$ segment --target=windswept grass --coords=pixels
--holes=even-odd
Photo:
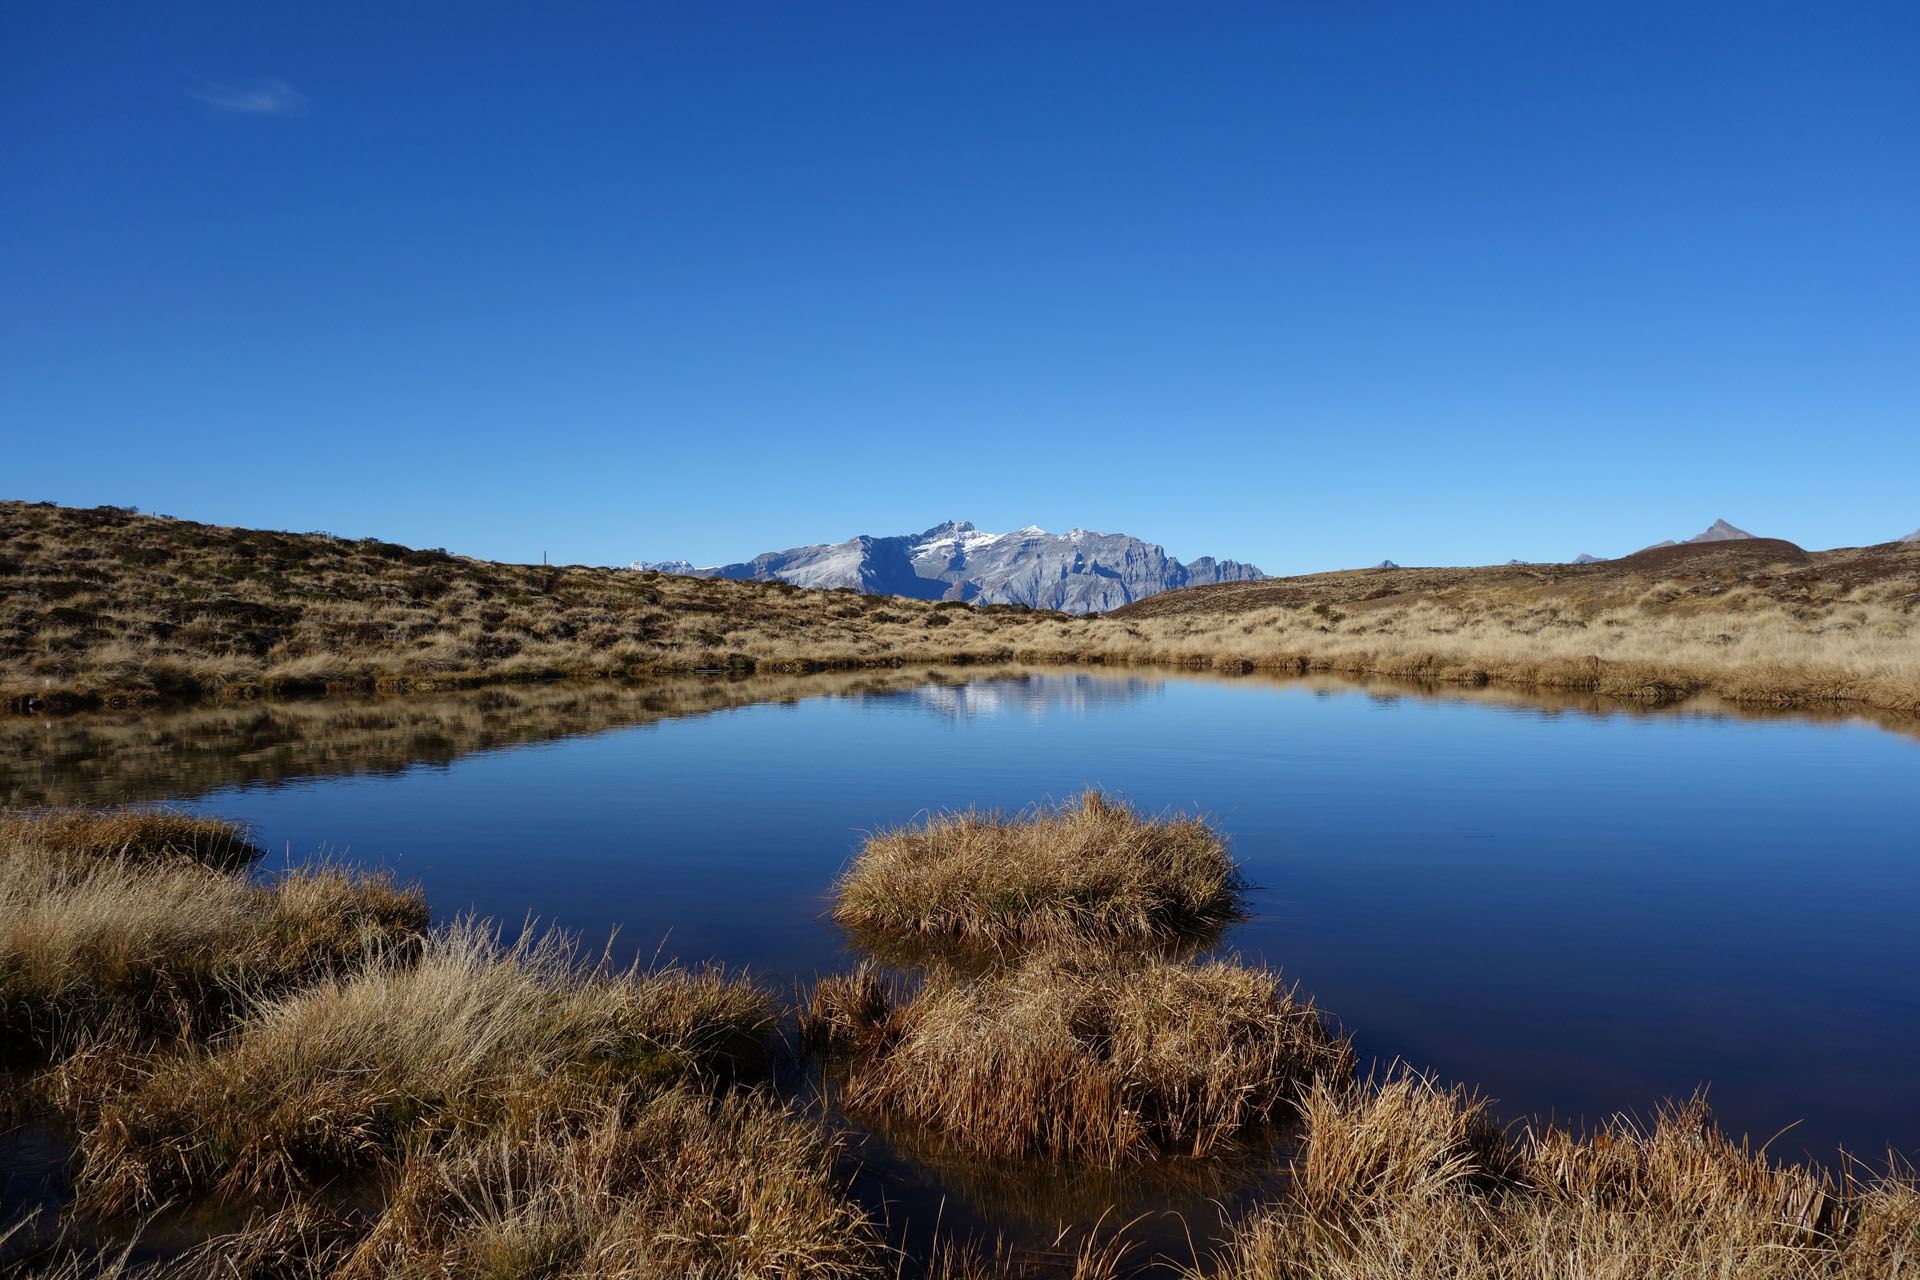
[[[418,957],[392,959],[261,1005],[238,1032],[213,1049],[163,1061],[139,1087],[110,1102],[83,1141],[82,1199],[112,1212],[140,1209],[180,1194],[212,1192],[225,1199],[301,1194],[338,1176],[373,1171],[413,1143],[487,1132],[568,1106],[597,1090],[725,1079],[757,1073],[768,1063],[777,1010],[765,992],[745,980],[676,968],[618,974],[578,968],[571,940],[553,933],[503,946],[492,929],[469,921],[435,934]]]
[[[1003,947],[1091,942],[1162,941],[1215,929],[1239,912],[1243,882],[1218,833],[1204,819],[1184,816],[1147,817],[1120,801],[1091,790],[1073,802],[1014,815],[972,812],[941,814],[916,827],[883,831],[869,838],[837,886],[833,919],[854,935],[929,935]]]
[[[257,884],[226,869],[254,850],[239,827],[178,814],[112,811],[99,814],[68,812],[0,817],[0,1044],[0,1060],[17,1067],[64,1056],[88,1043],[113,1043],[120,1054],[143,1045],[207,1037],[228,1024],[246,1002],[356,967],[420,937],[428,916],[420,895],[385,878],[320,867],[291,871]]]
[[[832,1145],[818,1128],[755,1094],[711,1098],[682,1088],[643,1096],[609,1099],[584,1116],[560,1123],[548,1117],[409,1153],[382,1217],[336,1272],[344,1280],[437,1280],[449,1276],[510,1277],[580,1276],[627,1280],[681,1280],[686,1277],[787,1277],[834,1280],[874,1277],[882,1257],[875,1226],[836,1188]]]
[[[844,1049],[845,1101],[850,1110],[905,1121],[977,1154],[1010,1159],[1053,1158],[1115,1163],[1170,1153],[1203,1156],[1231,1148],[1238,1138],[1287,1109],[1297,1088],[1318,1074],[1345,1075],[1353,1065],[1352,1049],[1309,1004],[1298,1003],[1273,972],[1223,962],[1197,964],[1151,959],[1132,966],[1105,960],[1046,957],[983,979],[929,982],[918,994],[899,1002],[866,978],[817,989],[808,1020],[815,1041]]]
[[[1720,1133],[1700,1100],[1664,1109],[1649,1130],[1622,1120],[1584,1137],[1542,1128],[1510,1144],[1471,1095],[1404,1074],[1354,1088],[1318,1083],[1304,1099],[1305,1134],[1288,1197],[1255,1214],[1243,1225],[1214,1273],[1220,1280],[1272,1280],[1299,1275],[1345,1280],[1637,1280],[1641,1277],[1737,1277],[1741,1280],[1896,1280],[1920,1273],[1920,1193],[1910,1175],[1856,1180],[1843,1187],[1807,1167],[1777,1164]]]

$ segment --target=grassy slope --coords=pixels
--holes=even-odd
[[[1189,589],[1154,597],[1097,619],[996,606],[987,608],[606,569],[497,564],[368,540],[223,528],[105,509],[0,502],[0,697],[16,708],[315,691],[422,689],[539,678],[659,674],[710,669],[792,671],[930,662],[1089,661],[1164,663],[1223,670],[1350,671],[1469,683],[1496,681],[1659,700],[1708,691],[1736,701],[1794,704],[1849,702],[1899,710],[1920,710],[1920,544],[1811,553],[1774,540],[1666,548],[1603,564],[1355,571]]]

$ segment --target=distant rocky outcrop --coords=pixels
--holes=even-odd
[[[1251,564],[1203,557],[1187,564],[1168,556],[1162,547],[1125,535],[1076,529],[1057,535],[1033,526],[1007,533],[987,533],[968,522],[947,522],[917,534],[882,537],[860,536],[844,541],[766,553],[744,563],[695,568],[684,562],[635,562],[632,567],[731,579],[783,581],[806,588],[850,587],[865,593],[995,604],[1019,604],[1074,613],[1103,612],[1159,592],[1181,587],[1260,579],[1265,575]]]
[[[1401,567],[1390,559],[1386,559],[1371,567],[1377,569],[1397,569]]]
[[[1640,549],[1646,551],[1680,545],[1694,545],[1717,542],[1756,539],[1755,535],[1732,525],[1723,519],[1717,519],[1706,530],[1692,537],[1677,542],[1669,538]]]
[[[1920,529],[1897,540],[1900,542],[1920,542]]]
[[[1607,558],[1603,557],[1595,556],[1589,553],[1582,552],[1573,559],[1572,563],[1577,564],[1587,564],[1604,563]]]
[[[1694,544],[1723,541],[1754,539],[1756,535],[1733,526],[1723,519],[1716,519],[1708,529],[1684,541],[1687,544]]]
[[[687,560],[655,561],[633,561],[627,566],[630,570],[641,571],[651,571],[697,577],[701,571]]]

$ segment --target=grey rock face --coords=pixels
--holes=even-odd
[[[1401,567],[1396,562],[1386,559],[1370,567],[1378,569],[1396,569]]]
[[[627,568],[637,571],[649,571],[690,576],[697,573],[696,567],[686,560],[676,560],[655,562],[638,560],[630,563]]]
[[[1607,558],[1595,556],[1584,552],[1576,556],[1572,562],[1576,564],[1591,564],[1604,562]]]
[[[708,568],[666,570],[666,565],[636,561],[634,566],[733,579],[778,580],[809,588],[851,587],[865,593],[972,602],[1018,604],[1073,613],[1104,612],[1143,597],[1179,587],[1262,578],[1255,566],[1204,556],[1187,565],[1167,555],[1163,548],[1126,535],[1077,530],[1053,535],[1033,526],[1003,534],[984,533],[968,522],[947,522],[915,535],[860,538],[766,553],[748,562]]]
[[[1900,542],[1920,542],[1920,529],[1897,540]]]

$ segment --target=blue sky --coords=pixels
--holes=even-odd
[[[1726,519],[1815,547],[1883,541],[1920,527],[1920,9],[1903,4],[1323,5],[729,2],[667,5],[8,5],[0,15],[0,422],[9,497],[127,505],[215,522],[365,534],[513,560],[734,559],[799,542],[915,530],[942,520],[1136,532],[1180,556],[1233,555],[1274,571],[1617,554]]]

